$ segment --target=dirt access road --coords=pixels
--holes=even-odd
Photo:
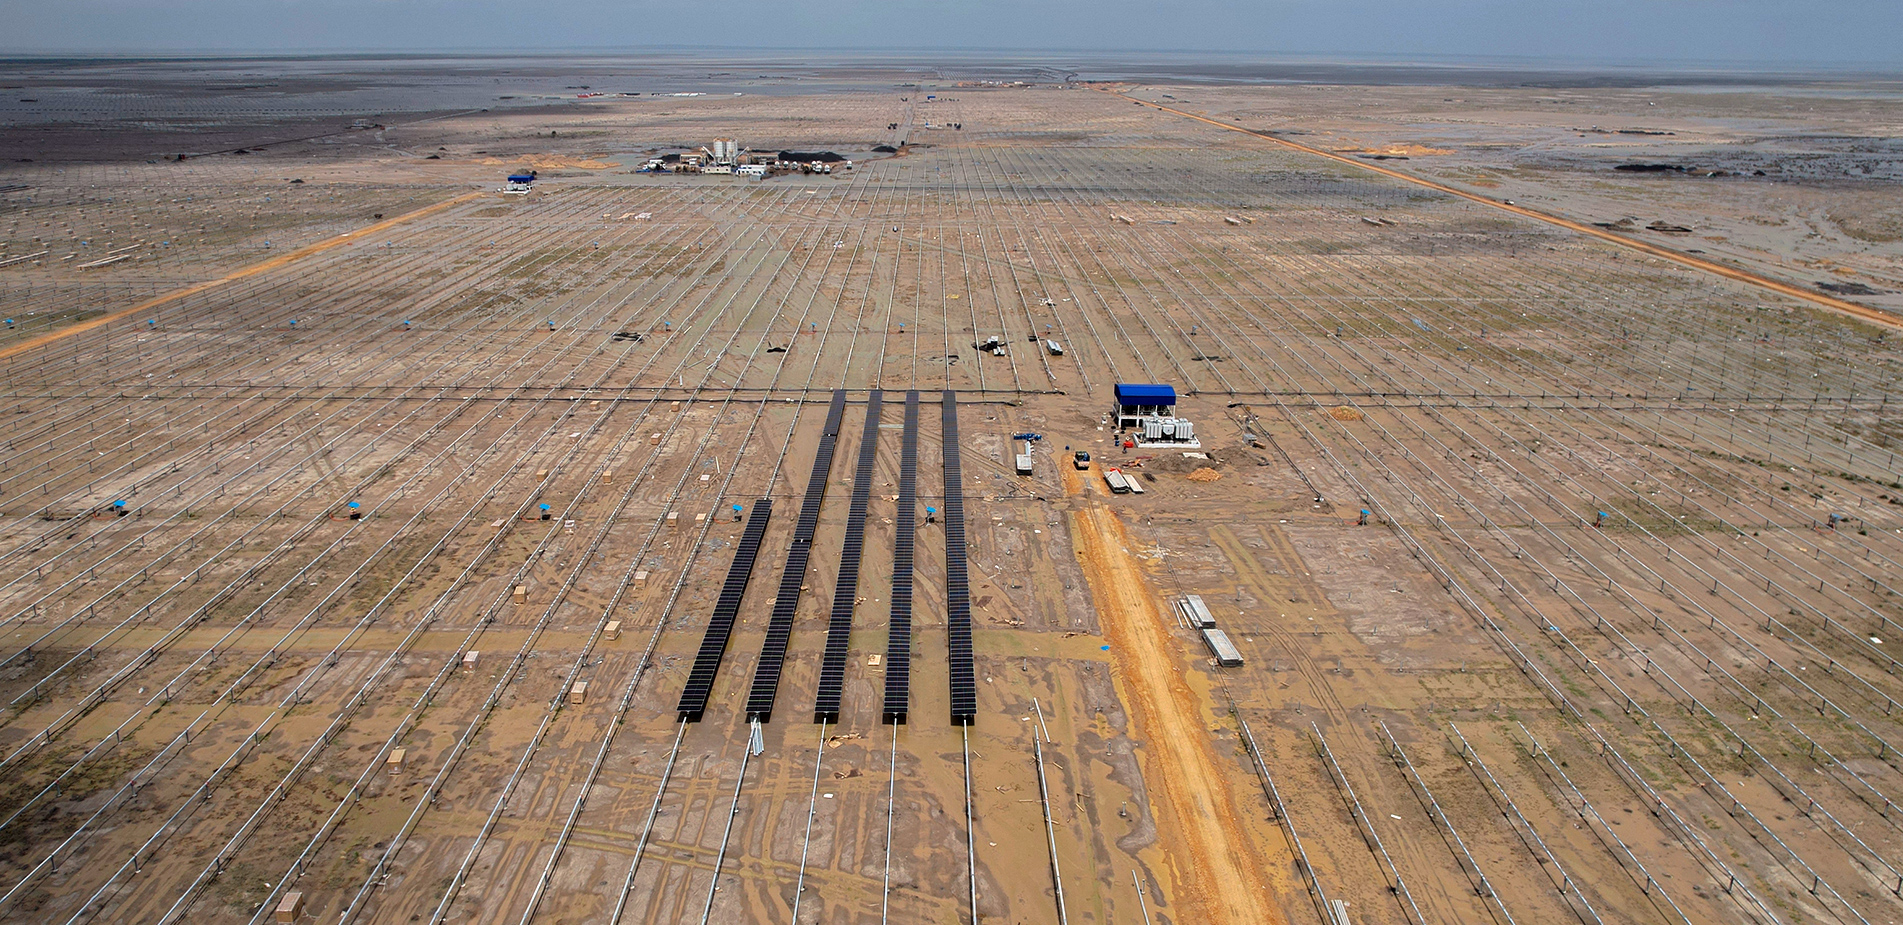
[[[1199,698],[1183,678],[1173,653],[1174,645],[1138,560],[1129,552],[1130,542],[1124,522],[1086,484],[1091,474],[1064,467],[1065,490],[1077,507],[1071,513],[1073,543],[1112,653],[1114,681],[1135,722],[1146,786],[1159,797],[1151,809],[1157,815],[1160,844],[1179,900],[1196,912],[1181,919],[1221,925],[1265,925],[1284,922],[1279,903],[1266,894],[1273,883],[1259,864],[1262,854],[1237,823],[1236,799],[1212,749],[1206,727],[1210,719]]]
[[[90,331],[236,281],[271,271],[348,243],[356,243],[374,234],[484,196],[481,191],[461,195],[379,222],[358,230],[337,235],[231,272],[225,275],[176,290],[139,303],[134,306],[50,331],[0,350],[0,360],[10,359],[69,336]]]
[[[1141,105],[1261,139],[1287,149],[1302,152],[1556,226],[1698,270],[1776,292],[1865,321],[1892,328],[1903,328],[1903,321],[1892,313],[1812,291],[1804,287],[1680,251],[1648,243],[1555,215],[1518,205],[1510,200],[1495,199],[1398,170],[1391,169],[1259,131],[1124,94],[1112,88],[1095,88]]]

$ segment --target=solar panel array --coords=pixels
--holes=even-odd
[[[866,418],[854,478],[854,484],[834,594],[827,638],[814,711],[814,722],[836,722],[840,714],[849,637],[855,608],[859,572],[863,549],[863,533],[876,454],[883,391],[873,389],[869,394]]]
[[[969,587],[966,556],[967,551],[962,492],[962,479],[958,440],[957,409],[954,391],[945,390],[941,398],[942,419],[943,467],[945,494],[943,505],[946,550],[947,626],[951,719],[954,724],[968,725],[974,722],[977,706]]]
[[[747,702],[749,720],[768,721],[773,708],[794,619],[810,555],[845,408],[845,390],[835,390],[820,439],[808,485],[798,518]]]
[[[699,651],[691,669],[677,710],[683,721],[700,721],[733,628],[741,601],[753,570],[755,561],[772,509],[771,499],[763,498],[755,502],[711,617]]]
[[[913,582],[913,557],[916,521],[916,482],[919,392],[907,391],[900,461],[900,478],[897,504],[888,650],[885,661],[886,681],[882,720],[891,723],[905,723],[909,707],[911,630]]]

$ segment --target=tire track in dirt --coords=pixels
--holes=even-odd
[[[1294,632],[1279,620],[1263,620],[1256,634],[1270,636],[1284,651],[1290,664],[1305,681],[1316,703],[1334,724],[1346,724],[1348,713],[1312,656],[1298,641]],[[1273,601],[1279,594],[1275,579],[1264,569],[1233,531],[1226,526],[1214,526],[1210,530],[1211,539],[1227,558],[1235,572],[1238,583],[1264,601]],[[1327,600],[1316,583],[1296,577],[1302,563],[1283,535],[1267,526],[1258,530],[1274,548],[1286,567],[1293,567],[1287,582],[1308,600],[1325,604]]]
[[[0,350],[0,360],[8,359],[76,334],[80,334],[229,283],[273,270],[348,243],[355,243],[377,233],[481,197],[485,193],[475,192],[451,198],[371,225],[310,244],[273,258],[238,269],[219,277],[182,288],[144,301],[134,306],[47,332]]]
[[[1079,503],[1072,513],[1072,542],[1111,650],[1114,682],[1133,716],[1142,748],[1144,782],[1157,800],[1159,841],[1175,891],[1186,908],[1180,920],[1221,925],[1269,925],[1283,922],[1280,902],[1267,895],[1273,882],[1259,864],[1264,852],[1250,842],[1240,826],[1229,777],[1220,770],[1206,731],[1208,720],[1197,696],[1177,670],[1172,641],[1138,562],[1129,552],[1129,538],[1123,521],[1100,501],[1088,499],[1079,472],[1062,468],[1067,494]]]

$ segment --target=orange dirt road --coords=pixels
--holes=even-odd
[[[0,351],[0,360],[8,359],[72,335],[91,330],[225,284],[279,268],[304,258],[362,238],[484,195],[479,192],[456,197],[369,226],[359,231],[349,232],[290,251],[271,259],[247,266],[224,276],[186,287],[121,310],[30,338]]]
[[[1071,512],[1073,543],[1112,653],[1113,679],[1136,724],[1135,736],[1142,744],[1143,777],[1157,818],[1160,845],[1182,909],[1175,919],[1212,925],[1277,925],[1284,922],[1279,903],[1269,895],[1274,883],[1259,864],[1262,854],[1239,826],[1235,798],[1210,744],[1207,716],[1198,696],[1181,675],[1171,651],[1175,647],[1137,560],[1131,554],[1125,524],[1081,483],[1096,472],[1079,472],[1065,466],[1062,470],[1068,495],[1079,508]]]
[[[1159,110],[1264,140],[1285,148],[1324,158],[1574,231],[1692,268],[1765,289],[1869,322],[1893,328],[1903,328],[1903,318],[1888,312],[1814,292],[1792,284],[1667,248],[1636,240],[1585,224],[1484,196],[1416,176],[1193,113],[1129,96],[1110,88],[1098,87],[1100,91]]]

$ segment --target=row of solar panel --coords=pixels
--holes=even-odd
[[[976,720],[976,688],[955,392],[942,394],[947,580],[948,653],[952,721],[965,725]],[[815,721],[836,721],[840,713],[848,648],[864,546],[864,526],[876,453],[883,392],[873,389],[869,398],[815,706]],[[835,391],[770,622],[748,702],[749,718],[769,719],[790,638],[791,627],[843,418],[845,392]],[[916,485],[919,394],[907,392],[900,462],[900,476],[883,717],[887,722],[905,723],[909,709],[912,599],[916,518]],[[684,719],[699,720],[708,698],[771,512],[771,500],[763,499],[754,507],[678,708]]]
[[[884,705],[882,715],[885,722],[905,723],[909,707],[912,599],[914,563],[913,558],[916,523],[916,486],[919,392],[907,391],[900,459],[900,475],[895,524],[894,552]]]
[[[834,594],[815,707],[815,721],[835,722],[839,719],[851,626],[855,609],[859,573],[864,544],[864,529],[876,452],[883,393],[873,389],[869,394],[863,435],[855,470],[853,488]]]
[[[943,467],[945,494],[943,503],[947,578],[947,630],[951,721],[956,724],[968,725],[975,721],[977,705],[965,528],[956,400],[954,391],[945,390],[941,398],[942,420]]]
[[[800,595],[805,577],[844,412],[846,395],[844,390],[835,390],[825,423],[785,564],[747,702],[749,720],[768,721],[773,709]]]
[[[700,649],[692,666],[677,709],[683,719],[698,721],[704,710],[733,628],[744,592],[753,572],[754,565],[772,509],[771,498],[763,498],[755,502],[709,621]]]

